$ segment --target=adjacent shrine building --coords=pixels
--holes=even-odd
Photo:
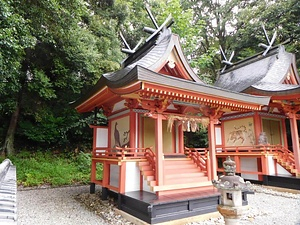
[[[260,181],[264,175],[280,175],[297,176],[300,172],[300,159],[298,124],[300,105],[300,88],[294,55],[285,51],[282,46],[272,48],[265,56],[257,55],[228,67],[224,70],[214,85],[204,84],[192,70],[183,54],[178,36],[172,33],[170,27],[172,20],[167,19],[163,25],[156,28],[142,46],[135,51],[130,51],[128,58],[123,61],[121,70],[103,75],[89,93],[74,103],[74,107],[80,113],[102,110],[108,118],[108,127],[90,125],[94,132],[91,175],[92,191],[95,184],[102,186],[102,198],[106,198],[109,193],[118,194],[118,204],[120,209],[151,224],[207,213],[215,212],[219,194],[210,181],[217,178],[217,173],[222,173],[221,162],[229,154],[237,163],[237,170],[244,178]],[[184,143],[184,131],[197,131],[201,125],[208,128],[209,148],[185,148]],[[290,124],[290,134],[287,135],[286,121]],[[293,143],[289,146],[288,138]]]

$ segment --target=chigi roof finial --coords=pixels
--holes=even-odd
[[[145,26],[143,30],[148,33],[151,34],[146,40],[147,43],[161,31],[165,28],[164,27],[168,28],[172,25],[174,21],[171,15],[171,13],[164,22],[164,23],[159,26],[156,20],[151,12],[149,7],[146,4],[146,10],[151,20],[155,27],[155,28],[146,27]],[[143,40],[143,39],[140,40],[136,46],[132,49],[129,45],[122,33],[120,31],[120,36],[126,48],[122,48],[122,52],[124,53],[131,54],[135,53],[138,48],[139,47]]]
[[[227,58],[221,46],[220,47],[220,51],[222,56],[224,60],[220,61],[225,64],[225,65],[221,71],[222,74],[225,70],[227,66],[230,66],[234,64],[231,62],[231,61],[234,55],[234,51],[232,51],[232,52],[229,59],[227,61]]]
[[[151,12],[149,7],[147,5],[146,8],[147,12],[155,27],[155,29],[147,27],[144,27],[144,31],[151,34],[146,40],[147,43],[149,41],[155,36],[165,27],[169,28],[174,22],[173,17],[172,19],[171,13],[164,22],[159,26]]]
[[[135,53],[136,50],[142,42],[144,40],[142,39],[140,40],[136,46],[132,49],[130,47],[122,33],[123,32],[120,32],[120,36],[126,48],[122,48],[122,52],[124,53],[131,54]]]
[[[262,27],[266,38],[268,43],[267,45],[262,43],[261,43],[257,46],[262,47],[266,49],[262,55],[265,56],[268,52],[274,43],[275,40],[277,35],[277,31],[275,31],[271,40],[272,41],[270,41],[267,33],[265,29],[264,24],[262,24]]]

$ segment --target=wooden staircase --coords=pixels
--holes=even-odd
[[[273,158],[277,160],[277,164],[278,163],[289,172],[294,176],[300,176],[300,173],[298,173],[296,168],[295,163],[294,154],[292,152],[288,152],[284,151],[286,152],[278,152],[274,154]]]
[[[207,176],[206,171],[201,171],[199,167],[198,168],[192,159],[184,157],[186,158],[178,158],[164,159],[163,163],[164,165],[164,177],[163,184],[158,186],[155,177],[155,171],[148,161],[138,162],[138,165],[143,176],[147,181],[150,188],[153,192],[159,191],[170,194],[173,193],[178,193],[194,191],[199,190],[204,187],[211,187],[211,181],[209,181]]]
[[[294,153],[288,149],[283,146],[279,145],[275,145],[270,148],[271,149],[270,153],[273,154],[273,157],[277,162],[279,164],[294,176],[299,177],[300,177],[300,171],[297,171],[296,166]]]

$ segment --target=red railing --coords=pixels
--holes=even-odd
[[[265,145],[245,146],[233,146],[221,147],[217,149],[217,156],[220,155],[228,155],[243,154],[247,155],[248,154],[252,154],[263,155],[272,154],[276,156],[284,161],[289,163],[291,165],[295,165],[295,160],[293,152],[283,146],[278,144],[279,145]]]
[[[94,148],[92,154],[93,157],[95,158],[99,158],[118,159],[132,159],[145,158],[144,154],[148,148],[123,148],[118,147],[114,148]]]
[[[151,148],[146,148],[145,151],[144,156],[147,160],[148,161],[150,166],[151,166],[153,171],[154,171],[154,179],[155,181],[156,173],[156,156],[154,152],[153,152]]]
[[[265,145],[264,148],[264,153],[273,154],[277,156],[284,161],[289,163],[291,165],[295,165],[295,160],[293,152],[283,146],[279,145],[269,145],[271,146]]]
[[[205,148],[189,148],[185,147],[185,154],[192,159],[195,163],[200,169],[202,171],[207,171],[209,167],[208,165],[209,161],[208,159],[209,157],[209,153],[207,149]]]

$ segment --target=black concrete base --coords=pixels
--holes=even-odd
[[[154,224],[178,219],[209,213],[218,211],[217,210],[218,201],[220,193],[216,191],[201,193],[186,194],[167,196],[163,196],[158,198],[155,194],[147,192],[139,191],[135,191],[133,192],[129,192],[125,194],[119,194],[118,204],[120,209],[150,224]]]
[[[253,184],[257,184],[269,186],[285,188],[297,190],[300,190],[300,178],[294,177],[281,176],[277,176],[263,175],[263,179],[262,181],[246,179],[245,180],[249,181]]]
[[[300,178],[294,177],[276,176],[263,175],[263,181],[262,183],[263,185],[272,186],[278,187],[291,189],[300,190]]]
[[[90,194],[94,194],[95,192],[95,183],[90,183]]]

